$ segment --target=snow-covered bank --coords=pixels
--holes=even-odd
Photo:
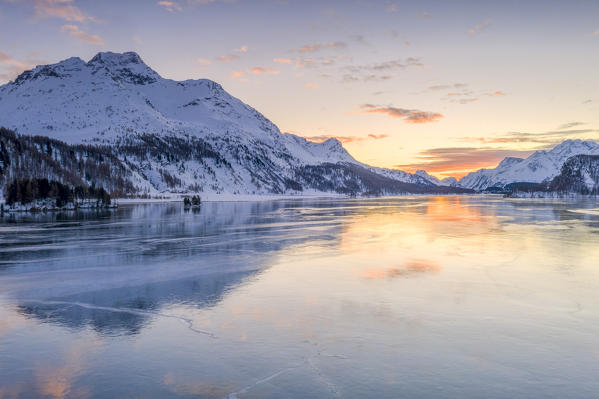
[[[315,192],[301,195],[281,194],[256,194],[206,193],[200,195],[202,202],[238,202],[261,201],[286,200],[319,199],[340,199],[351,198],[347,195],[332,193],[323,193]],[[149,198],[117,198],[113,201],[121,205],[128,204],[155,203],[182,202],[185,197],[189,197],[189,195],[179,194],[166,194],[159,197]]]
[[[594,194],[592,195],[573,192],[540,191],[527,192],[523,191],[516,191],[506,195],[506,198],[531,199],[539,198],[542,199],[599,199],[599,195]]]
[[[4,200],[0,201],[1,212],[4,213],[29,212],[50,212],[65,211],[86,210],[109,209],[113,209],[119,206],[115,203],[108,205],[95,201],[71,202],[61,206],[56,206],[56,201],[49,199],[42,200],[37,200],[30,203],[22,204],[18,202],[8,206]]]

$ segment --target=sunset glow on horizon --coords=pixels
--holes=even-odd
[[[551,148],[565,139],[599,139],[599,13],[599,2],[577,1],[411,1],[389,0],[374,1],[216,0],[142,1],[127,2],[79,0],[0,0],[0,20],[4,34],[0,36],[0,85],[9,82],[25,70],[75,56],[87,61],[100,51],[134,51],[163,77],[178,80],[207,78],[218,82],[231,94],[260,111],[284,132],[294,133],[317,142],[336,137],[357,160],[370,165],[413,171],[423,169],[436,177],[460,177],[474,170],[495,166],[506,156],[526,157],[536,150]]]

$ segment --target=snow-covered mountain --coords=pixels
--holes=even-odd
[[[437,187],[435,183],[416,174],[370,167],[357,162],[335,138],[317,144],[292,134],[282,134],[276,126],[256,110],[226,92],[219,84],[206,79],[179,81],[165,79],[145,64],[135,52],[120,53],[102,52],[87,62],[75,57],[50,65],[43,65],[24,72],[13,81],[0,87],[0,125],[20,134],[45,136],[63,141],[70,145],[93,145],[125,162],[119,166],[137,177],[132,182],[138,193],[181,192],[200,191],[204,192],[252,194],[293,192],[326,188],[332,191],[357,193],[376,190],[372,174],[386,178],[384,186],[400,190],[394,182],[413,184],[401,186],[402,192],[420,192],[420,186]],[[336,165],[332,168],[312,168],[320,165]],[[315,175],[326,171],[327,176]],[[38,144],[32,143],[32,152]],[[11,138],[13,144],[20,140]]]
[[[590,155],[599,155],[599,144],[593,141],[567,140],[548,151],[544,150],[535,152],[526,159],[510,157],[505,158],[495,169],[482,169],[464,176],[459,182],[460,186],[477,190],[483,190],[493,187],[502,188],[508,184],[518,182],[539,183],[549,181],[560,173],[562,166],[570,157],[581,154]]]

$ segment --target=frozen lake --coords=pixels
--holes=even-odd
[[[200,210],[185,211],[181,204],[126,205],[112,212],[6,216],[0,224],[0,398],[531,398],[599,398],[599,211],[597,202],[510,200],[492,196],[311,200],[203,204]]]

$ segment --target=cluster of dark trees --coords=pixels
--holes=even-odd
[[[139,191],[131,181],[132,173],[132,167],[115,155],[110,147],[86,145],[70,145],[61,141],[41,136],[19,135],[7,129],[0,128],[0,183],[7,184],[12,181],[24,179],[44,179],[60,182],[72,187],[104,187],[111,195],[119,197],[134,195]]]
[[[201,200],[200,196],[197,196],[195,195],[190,198],[191,197],[184,197],[184,207],[188,208],[189,207],[197,207],[201,205]]]
[[[4,193],[7,205],[11,206],[16,203],[25,204],[29,204],[37,200],[43,200],[50,199],[55,201],[56,207],[60,208],[65,206],[70,203],[76,204],[79,202],[87,200],[93,200],[97,206],[108,206],[111,202],[110,196],[104,188],[92,186],[72,186],[55,181],[50,181],[44,178],[38,179],[18,179],[14,180],[5,186]]]
[[[571,156],[562,166],[560,174],[553,179],[547,186],[549,191],[566,192],[571,192],[589,195],[595,195],[599,194],[599,155],[583,155]],[[595,184],[591,187],[591,180]]]

